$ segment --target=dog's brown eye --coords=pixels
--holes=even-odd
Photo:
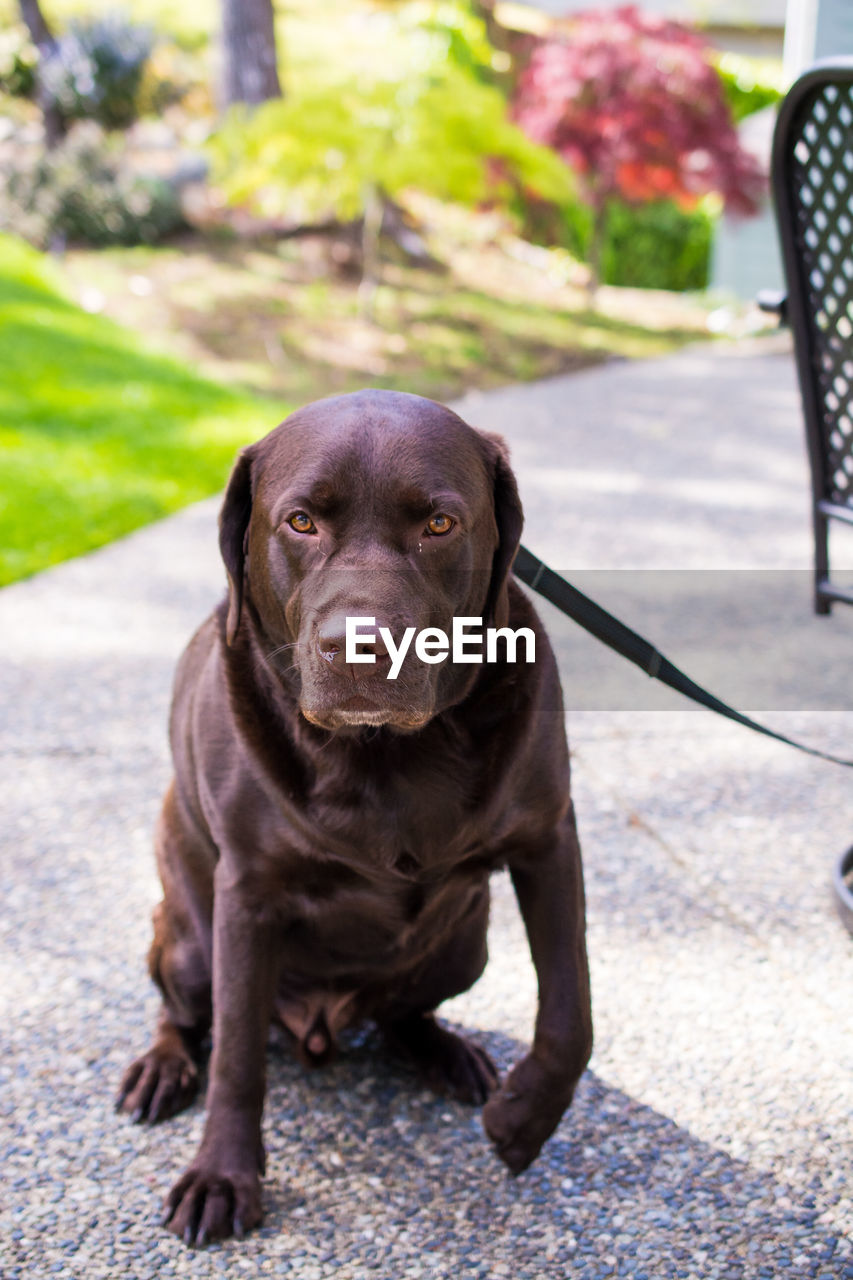
[[[298,533],[308,534],[316,532],[316,527],[310,517],[304,512],[299,511],[293,514],[289,519],[288,524]]]
[[[427,528],[428,532],[433,535],[440,536],[449,533],[453,527],[455,522],[445,514],[441,513],[432,517],[428,523]]]

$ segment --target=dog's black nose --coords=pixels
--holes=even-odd
[[[318,630],[317,645],[321,657],[335,667],[342,670],[348,664],[347,645],[347,615],[339,613],[324,620]],[[351,657],[366,655],[373,655],[377,660],[388,657],[388,650],[378,630],[382,624],[378,620],[373,624],[359,623],[356,629],[360,638],[351,640]],[[353,669],[356,673],[369,674],[375,667],[376,663],[353,663]]]

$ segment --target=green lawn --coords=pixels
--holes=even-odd
[[[165,358],[147,353],[133,336],[104,318],[90,315],[64,299],[45,259],[18,241],[0,235],[0,585],[96,547],[221,488],[237,448],[270,428],[291,406],[273,406],[234,393]]]

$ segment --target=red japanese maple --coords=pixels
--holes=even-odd
[[[747,215],[756,211],[766,182],[757,161],[740,144],[718,73],[709,62],[707,48],[699,36],[687,27],[628,6],[608,11],[590,11],[577,15],[565,36],[540,41],[518,83],[514,106],[515,119],[530,137],[557,150],[578,175],[582,189],[594,212],[599,231],[608,200],[617,196],[631,204],[669,197],[686,206],[710,191],[719,192],[728,208]]]

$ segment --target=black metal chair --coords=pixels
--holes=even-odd
[[[787,296],[764,297],[759,301],[791,326],[803,404],[812,480],[815,553],[815,611],[829,614],[833,600],[853,604],[853,590],[831,583],[829,565],[829,529],[831,520],[853,524],[853,56],[816,63],[793,84],[780,109],[774,133],[772,163],[772,188],[787,284]]]
[[[853,591],[830,582],[829,531],[831,520],[853,524],[853,56],[819,62],[799,77],[782,103],[774,132],[771,179],[788,293],[758,300],[765,309],[774,310],[792,329],[811,469],[815,552],[814,606],[817,613],[828,614],[834,601],[853,604]],[[832,877],[838,909],[844,923],[853,933],[853,846],[841,857]]]

